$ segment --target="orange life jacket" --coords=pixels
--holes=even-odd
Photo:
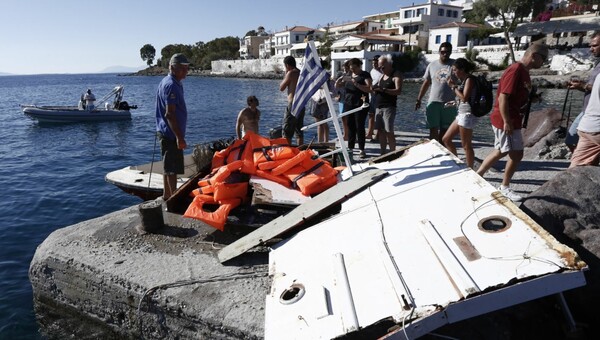
[[[198,195],[188,207],[183,216],[185,217],[197,219],[221,231],[223,231],[228,216],[231,210],[242,203],[242,199],[231,199],[222,201],[217,209],[213,212],[206,211],[203,207],[207,204],[215,204],[202,200]]]
[[[230,164],[236,161],[242,161],[242,172],[249,174],[254,174],[256,169],[254,165],[252,149],[248,139],[250,138],[248,134],[242,139],[236,140],[229,147],[214,154],[212,162],[212,169],[218,168],[224,165]]]
[[[267,179],[280,184],[288,188],[290,188],[292,183],[291,182],[287,177],[283,176],[277,176],[272,174],[271,171],[259,170],[257,170],[256,175],[263,178]]]
[[[317,194],[331,187],[337,183],[337,171],[326,161],[317,158],[313,159],[314,154],[309,150],[304,150],[287,162],[273,169],[270,174],[276,175],[281,174],[290,180],[293,188],[300,190],[306,196]]]
[[[239,160],[219,167],[212,170],[214,171],[209,175],[210,177],[199,180],[198,185],[202,187],[210,185],[217,183],[222,182],[228,177],[235,171],[243,169],[243,161]]]

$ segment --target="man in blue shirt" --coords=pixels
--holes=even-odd
[[[181,81],[187,76],[189,65],[188,59],[182,53],[177,53],[171,57],[169,65],[169,73],[160,83],[158,87],[156,99],[156,129],[161,145],[161,152],[164,170],[163,179],[164,188],[163,199],[168,200],[177,188],[177,174],[184,174],[183,150],[187,147],[185,136],[187,121],[187,110],[184,95],[183,87]]]

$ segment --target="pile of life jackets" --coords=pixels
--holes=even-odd
[[[330,163],[319,158],[312,150],[308,149],[301,151],[297,148],[290,146],[285,138],[269,139],[248,131],[242,139],[235,140],[228,148],[215,153],[212,160],[212,172],[198,182],[198,188],[192,191],[193,200],[183,216],[200,220],[222,231],[230,211],[248,200],[249,177],[253,175],[273,181],[289,188],[297,189],[307,196],[318,194],[335,185],[338,180],[337,176],[338,171],[332,167]],[[217,206],[216,210],[210,212],[205,206]]]

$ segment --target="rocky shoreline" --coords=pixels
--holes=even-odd
[[[572,76],[578,76],[585,80],[587,71],[577,71],[567,74],[561,74],[557,71],[550,70],[549,68],[541,68],[543,69],[531,70],[530,72],[533,84],[539,88],[566,88],[566,85]],[[249,73],[244,72],[220,74],[213,73],[209,70],[204,70],[190,69],[188,76],[209,77],[239,78],[256,79],[283,79],[283,73],[279,72]],[[121,76],[165,76],[169,71],[163,67],[154,66],[134,73],[128,74],[121,74]],[[409,83],[418,83],[422,82],[422,74],[410,73],[406,72],[404,82]],[[494,82],[498,81],[503,71],[480,72],[487,73],[490,80]]]

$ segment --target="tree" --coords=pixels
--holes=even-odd
[[[537,0],[488,0],[484,1],[478,1],[473,3],[473,9],[470,15],[467,19],[468,22],[477,23],[483,23],[486,17],[499,18],[502,23],[501,27],[508,45],[512,62],[515,61],[513,46],[510,40],[509,33],[514,31],[517,25],[523,22],[523,19],[531,14],[533,8],[538,8],[540,3],[545,3],[545,1]]]
[[[327,25],[326,29],[325,34],[321,37],[317,39],[322,43],[318,49],[319,54],[322,56],[326,56],[326,60],[330,63],[331,55],[331,51],[332,51],[331,47],[335,39],[330,33],[329,31],[329,27]]]
[[[140,50],[140,54],[143,61],[146,61],[147,65],[150,66],[153,64],[153,61],[155,57],[156,51],[154,47],[150,44],[145,44]]]
[[[244,37],[249,36],[257,36],[258,34],[255,30],[251,30],[247,32],[244,36]]]

